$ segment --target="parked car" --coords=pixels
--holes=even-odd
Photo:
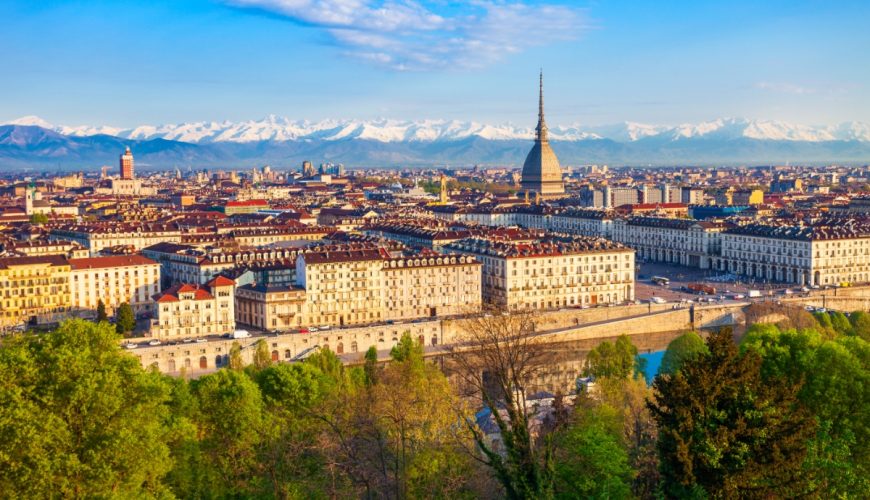
[[[251,333],[246,330],[238,329],[233,332],[232,337],[232,338],[237,339],[251,338]]]
[[[204,343],[208,341],[206,338],[202,337],[195,339],[196,344],[197,343]]]
[[[304,327],[298,329],[298,333],[305,334],[310,333],[309,329]]]
[[[138,344],[132,343],[128,343],[124,346],[128,349],[134,349],[138,347]]]
[[[157,346],[161,345],[161,341],[156,339],[154,339],[148,342],[149,347],[150,346]]]

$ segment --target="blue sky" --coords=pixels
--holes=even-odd
[[[0,38],[4,47],[0,68],[0,121],[35,114],[57,124],[127,126],[206,120],[248,120],[275,114],[293,119],[355,118],[452,119],[533,125],[538,68],[544,67],[548,116],[550,124],[606,124],[624,121],[671,124],[729,117],[783,120],[806,124],[831,124],[850,120],[870,122],[870,1],[643,1],[477,0],[468,2],[387,0],[271,0],[33,1],[5,0],[0,3]]]

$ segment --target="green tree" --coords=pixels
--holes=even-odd
[[[118,308],[116,315],[116,321],[115,325],[117,331],[120,335],[125,336],[134,331],[136,324],[136,320],[132,308],[129,303],[123,302]]]
[[[411,337],[410,332],[406,331],[402,335],[397,345],[392,348],[390,354],[391,358],[395,361],[419,360],[421,363],[423,358],[423,346]]]
[[[628,498],[632,496],[631,488],[633,471],[629,463],[629,457],[622,439],[622,420],[618,410],[606,404],[588,406],[581,403],[575,413],[575,421],[555,435],[555,450],[554,454],[555,472],[555,497],[560,498]]]
[[[791,496],[805,492],[808,480],[802,473],[802,462],[807,453],[807,442],[815,430],[815,422],[808,410],[796,400],[797,388],[782,378],[763,379],[759,356],[753,352],[740,354],[729,333],[721,331],[710,335],[707,342],[708,351],[685,362],[676,374],[659,376],[654,383],[656,394],[649,406],[659,428],[658,448],[665,496],[682,498],[700,495],[716,497],[769,496]]]
[[[244,362],[242,356],[241,350],[241,346],[238,341],[234,341],[230,347],[229,356],[229,360],[228,365],[231,370],[244,370]]]
[[[622,335],[613,343],[603,342],[590,351],[585,362],[584,375],[599,378],[612,377],[621,379],[630,378],[636,373],[640,373],[644,370],[642,362],[638,357],[638,350],[626,335]]]
[[[830,314],[831,322],[832,326],[837,333],[841,335],[847,335],[851,334],[852,330],[852,326],[848,318],[841,312],[835,311]]]
[[[108,321],[108,316],[106,310],[105,304],[102,300],[98,300],[97,308],[96,321],[99,322]]]
[[[264,487],[260,482],[258,450],[263,441],[262,431],[265,421],[263,402],[259,387],[241,370],[220,370],[191,382],[193,392],[198,402],[197,424],[202,437],[200,445],[209,476],[210,490],[203,494],[208,497],[231,497],[250,496]]]
[[[259,339],[255,345],[255,350],[253,358],[253,365],[257,370],[261,370],[271,365],[272,361],[268,343],[263,339]]]
[[[687,332],[670,342],[663,356],[660,368],[658,373],[671,375],[677,372],[684,362],[700,354],[707,353],[707,347],[702,338],[694,332]]]
[[[378,377],[378,353],[375,346],[370,346],[365,355],[365,359],[364,370],[366,383],[367,387],[376,384]]]
[[[870,341],[870,314],[862,311],[856,311],[851,313],[849,318],[852,329],[852,334],[857,336],[866,341]]]
[[[160,496],[166,494],[162,479],[172,467],[164,423],[167,417],[168,386],[162,376],[142,369],[137,359],[120,349],[117,334],[109,324],[69,319],[53,331],[38,336],[26,335],[5,339],[0,348],[0,448],[0,482],[5,497],[36,498],[80,498],[114,496],[121,498]]]
[[[753,331],[746,336],[741,344],[742,350],[755,352],[762,358],[762,373],[765,378],[782,378],[801,387],[797,397],[810,409],[819,422],[819,430],[810,444],[810,453],[805,465],[806,476],[814,481],[815,489],[839,496],[870,489],[870,454],[865,444],[870,437],[870,393],[866,389],[870,384],[870,345],[859,337],[851,336],[828,340],[814,330],[767,331]]]
[[[49,222],[49,217],[45,214],[40,213],[36,213],[31,215],[29,220],[31,224],[36,225],[41,225],[45,224]]]

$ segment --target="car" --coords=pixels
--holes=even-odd
[[[298,329],[298,333],[303,334],[305,334],[310,333],[309,329],[304,327]]]
[[[811,312],[813,312],[815,310],[814,306],[808,305],[806,307],[805,305],[805,310]]]
[[[309,327],[309,329],[308,329],[310,333],[314,333],[319,331],[320,330],[316,327]]]
[[[793,292],[792,290],[787,288],[788,289],[784,289],[783,292],[784,295],[789,295],[793,294]]]
[[[197,343],[204,343],[208,341],[206,338],[202,337],[195,339],[196,344]]]
[[[826,313],[827,311],[827,309],[823,307],[821,307],[816,309],[816,312],[821,313]]]
[[[801,292],[805,292],[804,293],[811,291],[810,290],[808,287],[804,286],[805,287],[801,287]]]
[[[331,329],[331,327],[330,325],[326,325],[324,326],[320,326],[319,329],[321,331],[326,331]]]
[[[181,342],[186,343],[190,343],[194,341],[194,339],[190,338],[186,338]]]
[[[124,346],[128,349],[134,349],[138,347],[138,344],[132,343],[128,343]]]
[[[161,345],[161,341],[157,339],[154,339],[148,342],[149,347],[150,346],[157,346]]]

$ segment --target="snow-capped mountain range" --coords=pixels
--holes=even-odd
[[[55,125],[35,116],[24,117],[4,123],[8,125],[38,126],[66,136],[79,137],[106,135],[133,140],[161,139],[199,144],[304,141],[334,141],[357,139],[386,143],[456,141],[475,137],[492,141],[531,140],[535,129],[507,124],[497,125],[451,120],[433,120],[407,121],[387,119],[369,120],[324,120],[320,121],[292,120],[271,115],[263,119],[238,122],[199,122],[159,125],[144,125],[128,129],[108,126],[77,126]],[[785,122],[734,118],[722,118],[697,124],[683,124],[675,126],[653,125],[629,122],[605,126],[550,126],[550,139],[558,141],[578,141],[604,139],[620,142],[632,142],[650,139],[677,141],[692,139],[707,139],[724,140],[745,138],[758,140],[818,142],[831,141],[849,141],[870,142],[870,125],[859,122],[847,122],[836,125],[812,126],[798,125]]]

